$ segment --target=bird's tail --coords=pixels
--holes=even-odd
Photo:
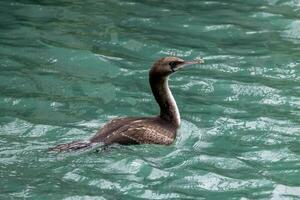
[[[49,148],[49,151],[64,152],[72,151],[81,150],[89,148],[91,148],[93,143],[92,143],[88,141],[77,141],[73,142],[64,144],[61,144],[51,148]]]

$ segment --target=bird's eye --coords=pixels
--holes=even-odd
[[[178,61],[171,61],[173,62],[169,62],[169,64],[171,68],[172,72],[175,72],[177,67],[179,67],[177,66],[181,64],[184,62]]]
[[[172,69],[176,67],[177,64],[179,64],[179,62],[175,61],[171,62],[168,64],[170,65]]]

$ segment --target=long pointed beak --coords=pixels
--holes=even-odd
[[[184,68],[191,65],[198,64],[203,64],[204,62],[204,60],[202,59],[196,59],[198,60],[189,61],[185,61],[180,64],[178,64],[175,71],[179,70],[180,69]]]
[[[203,64],[204,62],[204,60],[202,59],[196,59],[198,60],[190,61],[184,61],[182,65],[183,65],[183,67],[190,65],[197,64]]]

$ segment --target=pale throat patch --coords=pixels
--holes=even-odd
[[[173,108],[175,113],[173,113],[177,124],[180,125],[181,122],[180,115],[176,102],[172,94],[172,93],[169,88],[168,84],[168,80],[166,80],[165,84],[166,84],[165,86],[168,98],[170,101],[170,103]]]

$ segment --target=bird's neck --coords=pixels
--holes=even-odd
[[[180,125],[180,114],[175,100],[169,88],[168,83],[168,77],[161,77],[153,75],[150,74],[149,80],[151,86],[152,92],[156,100],[160,107],[160,117],[166,120],[171,122],[174,126],[178,128]]]

